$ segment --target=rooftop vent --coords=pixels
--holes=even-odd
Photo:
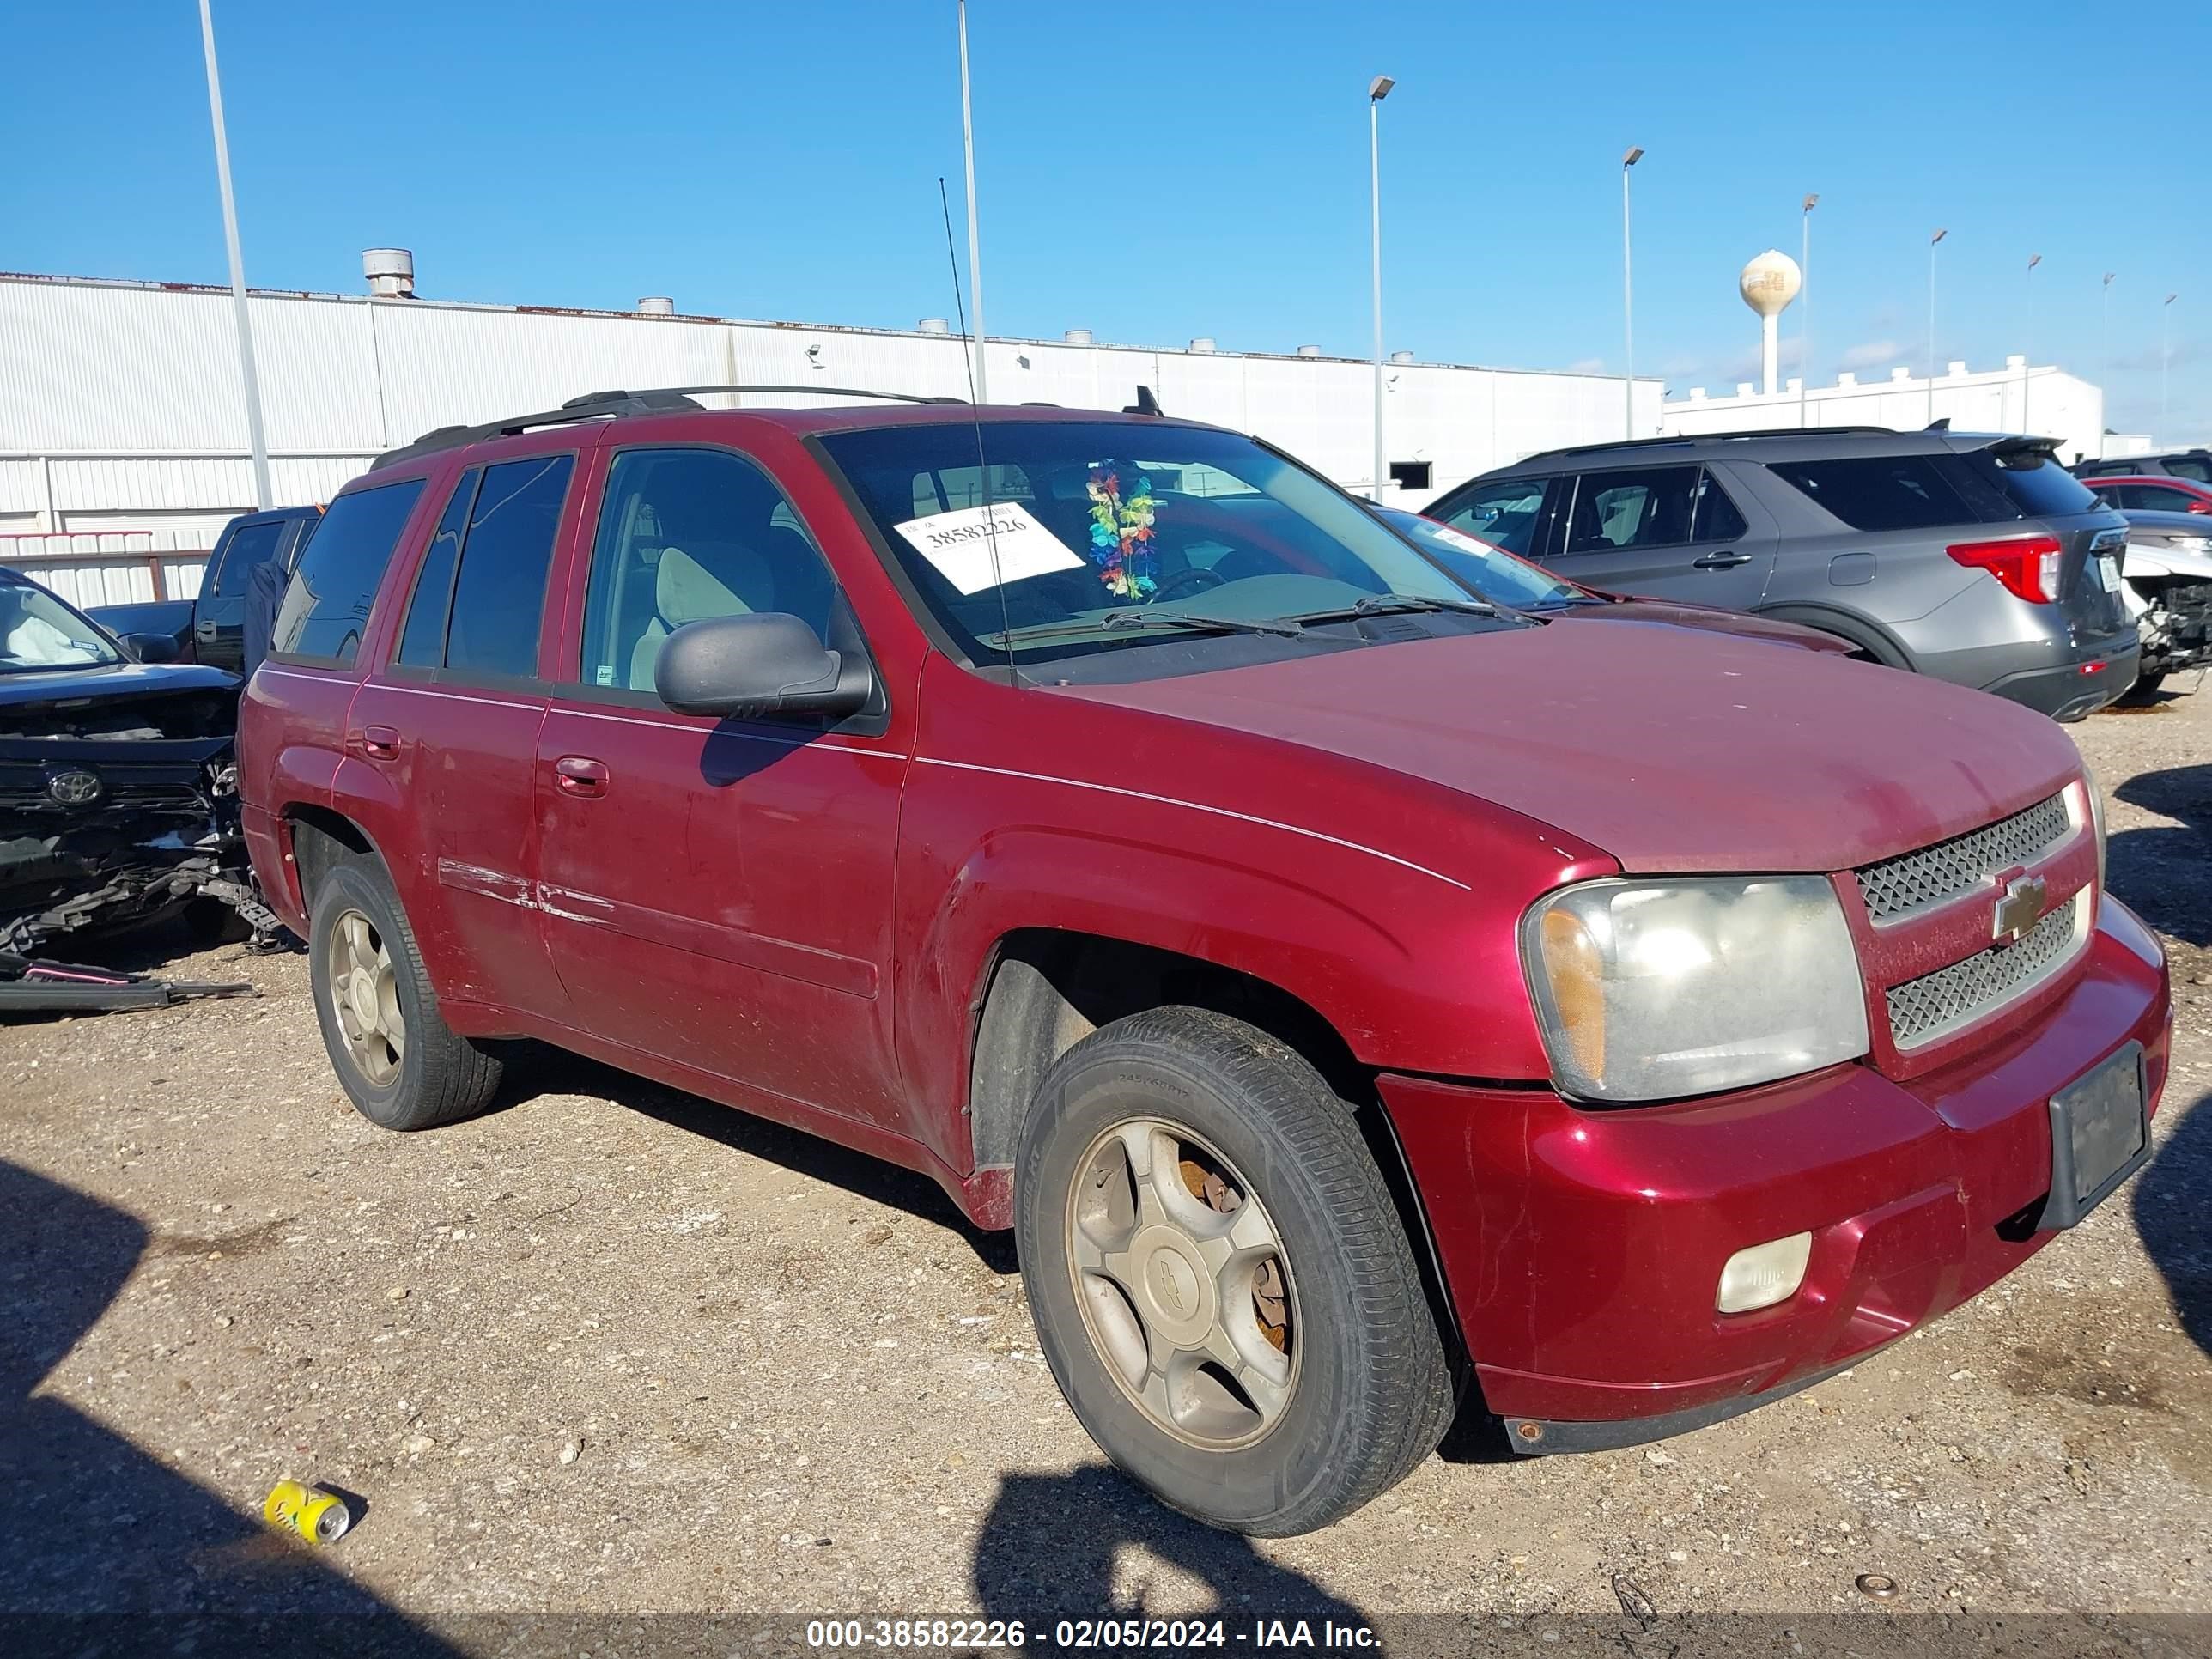
[[[637,314],[649,316],[672,316],[675,314],[675,304],[672,297],[662,295],[643,296],[636,303]]]
[[[1213,354],[1217,349],[1216,341],[1211,337],[1198,337],[1191,340],[1188,349],[1194,354]]]
[[[1393,364],[1411,365],[1415,362],[1414,354],[1409,350],[1398,350],[1391,353],[1389,360]]]
[[[368,283],[370,294],[374,297],[411,298],[415,296],[414,269],[410,250],[401,248],[373,248],[363,250],[362,256],[363,273]]]
[[[1092,331],[1087,328],[1072,328],[1065,331],[1063,337],[1064,342],[1072,345],[1087,346],[1093,343]]]
[[[1319,344],[1300,344],[1296,349],[1296,356],[1304,358],[1317,358],[1322,354]]]
[[[919,331],[925,335],[945,336],[950,334],[949,320],[942,317],[928,317],[920,320],[918,325]]]

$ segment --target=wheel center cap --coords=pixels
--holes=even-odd
[[[1212,1326],[1215,1312],[1215,1294],[1212,1280],[1188,1240],[1170,1226],[1153,1226],[1137,1236],[1131,1250],[1137,1263],[1138,1291],[1146,1322],[1179,1346],[1194,1345]]]
[[[374,1028],[380,1023],[380,1013],[374,988],[368,975],[356,970],[350,975],[348,988],[348,999],[357,1019],[365,1025]]]

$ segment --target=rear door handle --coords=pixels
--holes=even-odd
[[[359,734],[359,746],[363,755],[374,759],[393,759],[398,757],[402,736],[395,728],[380,724],[372,724],[364,726]]]
[[[1707,569],[1725,569],[1751,562],[1753,556],[1732,550],[1724,550],[1706,555],[1693,561],[1693,568]]]
[[[556,787],[562,794],[582,799],[594,799],[605,796],[610,779],[609,769],[604,762],[591,757],[563,755],[555,762]]]
[[[218,632],[216,623],[211,620],[200,620],[195,623],[195,632],[198,636],[204,639],[214,639]]]

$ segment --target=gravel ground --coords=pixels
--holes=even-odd
[[[1474,1435],[1364,1512],[1316,1536],[1255,1544],[1180,1522],[1107,1469],[1063,1406],[1039,1355],[1008,1243],[969,1231],[927,1181],[575,1059],[532,1051],[502,1108],[477,1121],[416,1137],[377,1132],[343,1102],[317,1038],[303,960],[216,950],[169,966],[176,977],[250,979],[257,998],[136,1014],[0,1024],[0,1284],[20,1340],[0,1347],[1,1613],[246,1607],[459,1614],[963,1613],[1329,1612],[1363,1620],[1445,1613],[1525,1631],[1585,1615],[1622,1623],[1618,1575],[1662,1615],[1854,1613],[1862,1629],[1900,1609],[2212,1614],[2212,690],[2073,728],[2112,799],[2111,884],[2160,930],[2172,955],[2179,1016],[2157,1162],[2126,1192],[1988,1295],[1809,1395],[1661,1447],[1572,1459],[1499,1462]],[[357,1530],[313,1556],[260,1530],[261,1498],[282,1475],[331,1483],[367,1500]],[[1853,1587],[1869,1571],[1896,1578],[1898,1600],[1876,1610]]]

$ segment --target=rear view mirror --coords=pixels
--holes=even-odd
[[[655,689],[664,704],[680,714],[754,720],[842,718],[861,711],[873,693],[872,670],[864,655],[827,649],[809,623],[789,613],[763,612],[703,619],[679,627],[664,641],[654,664]]]
[[[176,641],[166,635],[147,632],[135,632],[122,635],[119,641],[131,659],[146,664],[163,664],[173,662],[179,655]]]

